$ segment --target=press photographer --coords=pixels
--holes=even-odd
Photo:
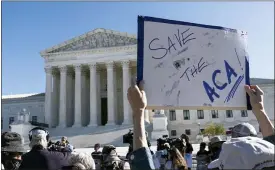
[[[55,142],[51,141],[49,141],[48,146],[48,150],[51,151],[63,152],[65,147],[61,145],[60,141]]]
[[[59,151],[60,149],[60,147],[59,142],[54,142],[50,140],[48,143],[48,150],[51,151]]]
[[[49,140],[47,149],[50,151],[65,152],[73,152],[74,148],[71,144],[70,145],[66,138],[62,137],[61,141],[54,142],[50,140]]]

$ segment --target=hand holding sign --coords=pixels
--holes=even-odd
[[[136,82],[136,78],[133,78],[132,81],[131,86],[128,90],[127,94],[128,100],[130,104],[133,111],[142,110],[142,109],[144,110],[147,105],[147,101],[145,91],[143,90],[144,86],[144,82],[142,80],[139,84],[139,86],[137,86],[135,82]]]
[[[249,83],[249,71],[248,56],[246,52],[246,33],[239,31],[220,27],[175,21],[149,17],[138,17],[138,57],[137,62],[138,66],[138,81],[144,80],[146,84],[144,88],[147,94],[148,102],[148,108],[175,109],[234,109],[241,109],[243,110],[247,108],[247,97],[244,88],[239,88]]]
[[[256,85],[249,86],[247,85],[246,84],[245,89],[250,98],[250,101],[253,108],[253,110],[262,110],[260,111],[264,110],[264,106],[263,97],[264,94],[262,90]]]

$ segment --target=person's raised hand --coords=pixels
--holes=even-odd
[[[264,105],[263,98],[264,92],[256,85],[250,85],[252,86],[245,85],[245,89],[247,94],[248,94],[250,98],[250,102],[252,106],[252,109],[256,111],[263,110],[264,110]]]
[[[132,79],[132,82],[130,87],[129,87],[127,95],[129,103],[130,103],[131,107],[134,112],[136,111],[143,110],[146,108],[147,104],[147,100],[146,95],[144,89],[144,83],[142,80],[139,84],[139,86],[137,86],[136,81],[136,79]]]

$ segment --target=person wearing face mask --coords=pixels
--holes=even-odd
[[[5,132],[1,134],[1,162],[5,170],[17,170],[19,167],[21,163],[21,157],[22,155],[25,151],[23,145],[23,141],[21,135],[17,133],[13,132]]]

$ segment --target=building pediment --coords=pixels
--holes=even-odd
[[[55,46],[47,49],[40,53],[43,55],[43,54],[47,54],[65,52],[76,51],[93,49],[102,48],[114,47],[125,46],[133,45],[137,44],[137,39],[135,35],[131,35],[127,33],[123,33],[119,32],[100,28],[101,29],[96,29],[80,36],[79,36]]]

